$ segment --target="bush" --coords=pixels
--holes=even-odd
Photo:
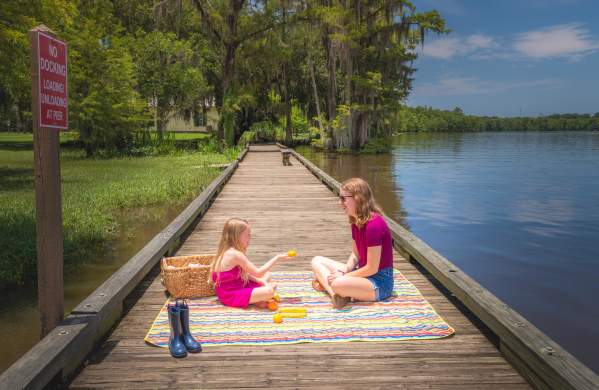
[[[388,138],[384,137],[377,138],[373,138],[369,139],[367,143],[360,149],[359,153],[364,154],[376,154],[387,153],[391,151],[391,147],[392,143]]]
[[[257,133],[254,131],[245,131],[241,136],[239,140],[237,145],[241,147],[245,147],[248,143],[257,142],[258,138],[257,137]]]
[[[256,142],[268,142],[283,141],[285,138],[285,131],[281,126],[270,121],[261,121],[253,124],[250,128],[250,132],[254,132],[256,135]]]
[[[303,133],[308,133],[308,121],[304,113],[300,107],[293,105],[291,112],[291,119],[293,132],[294,134]]]

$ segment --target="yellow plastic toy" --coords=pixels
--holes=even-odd
[[[282,323],[284,318],[303,318],[307,316],[307,309],[302,307],[283,307],[279,308],[277,313],[273,315],[273,323]],[[270,304],[269,307],[270,309]]]
[[[273,298],[276,302],[280,302],[281,300],[280,295],[277,293],[275,293],[273,297]]]
[[[308,309],[304,308],[287,307],[285,308],[279,308],[279,313],[306,313]]]
[[[287,256],[290,257],[295,257],[297,254],[298,253],[294,250],[290,250],[287,252]]]
[[[307,313],[305,312],[299,313],[301,312],[297,312],[293,313],[280,313],[280,315],[284,318],[302,318],[306,317]]]

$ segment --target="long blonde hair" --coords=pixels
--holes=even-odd
[[[246,249],[240,244],[240,235],[249,227],[249,223],[246,220],[237,218],[232,218],[225,222],[221,236],[216,256],[213,262],[211,263],[210,268],[209,282],[212,283],[212,273],[220,271],[224,254],[228,249],[233,248],[245,254]],[[245,284],[249,280],[249,276],[246,271],[242,269],[241,276]]]
[[[375,200],[371,189],[367,182],[360,178],[356,177],[345,180],[341,185],[341,189],[350,193],[355,201],[356,203],[356,217],[350,216],[349,218],[349,222],[356,225],[359,229],[369,221],[373,212],[380,214],[382,213],[380,208]]]

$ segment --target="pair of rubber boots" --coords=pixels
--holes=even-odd
[[[170,329],[170,335],[168,344],[171,355],[176,358],[182,358],[187,356],[187,352],[194,353],[199,353],[202,349],[200,343],[195,340],[192,335],[190,330],[189,313],[188,305],[184,302],[177,300],[175,305],[168,305],[168,313]]]

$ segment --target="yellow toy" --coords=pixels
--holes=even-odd
[[[273,298],[276,302],[280,302],[281,300],[280,295],[277,293],[275,293],[273,297]]]
[[[288,307],[286,308],[281,308],[279,309],[279,313],[306,313],[308,309],[304,308],[298,308]]]
[[[295,257],[297,254],[298,253],[294,250],[290,250],[287,252],[287,256],[290,257]]]
[[[307,313],[305,312],[301,313],[297,312],[295,313],[281,313],[281,316],[285,318],[302,318],[306,317]]]
[[[298,308],[288,307],[286,308],[279,308],[278,313],[273,315],[273,323],[282,323],[284,318],[303,318],[307,316],[307,308]]]

